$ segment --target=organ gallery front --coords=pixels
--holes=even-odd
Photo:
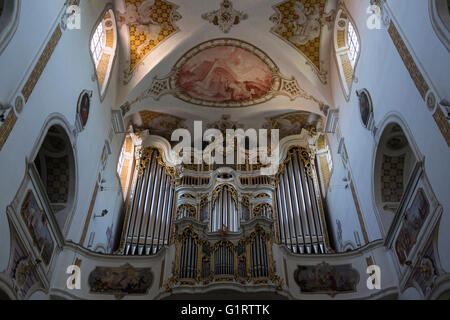
[[[205,286],[215,282],[233,282],[242,285],[269,284],[281,290],[282,282],[274,262],[273,244],[281,245],[292,254],[311,255],[324,254],[332,252],[328,238],[325,215],[314,151],[307,141],[308,133],[282,140],[280,144],[280,165],[275,175],[261,175],[262,164],[250,165],[247,152],[246,165],[219,165],[210,166],[203,164],[173,165],[169,146],[165,140],[147,133],[141,134],[136,153],[138,158],[132,185],[132,192],[128,201],[120,247],[117,254],[127,256],[155,256],[164,248],[170,248],[170,259],[164,263],[172,263],[171,274],[165,284],[167,292],[178,286]]]

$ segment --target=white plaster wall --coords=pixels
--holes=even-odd
[[[49,117],[56,114],[75,128],[76,106],[80,93],[85,89],[93,91],[89,120],[86,127],[75,140],[74,150],[78,165],[76,210],[73,215],[71,227],[67,236],[68,240],[79,241],[89,207],[90,201],[99,172],[100,159],[104,144],[111,130],[111,120],[110,111],[114,106],[114,98],[118,80],[117,67],[113,67],[111,79],[104,102],[100,102],[97,82],[91,81],[95,70],[90,55],[90,35],[95,23],[104,9],[107,1],[81,1],[82,19],[82,30],[65,30],[22,113],[18,116],[18,120],[8,140],[0,153],[0,162],[3,168],[0,183],[1,194],[0,203],[0,270],[5,270],[9,256],[9,231],[6,215],[6,208],[15,195],[25,173],[25,161],[30,155],[40,137],[42,128]],[[63,7],[64,1],[53,1],[51,5],[42,6],[31,0],[24,0],[22,4],[21,23],[13,39],[0,58],[0,67],[2,71],[0,91],[0,101],[15,100],[14,92],[21,90],[20,80],[27,68],[34,68],[33,60],[37,60],[41,53],[39,49],[47,44],[46,34],[51,35],[60,19],[59,14]],[[109,219],[118,218],[117,211],[121,207],[117,204],[117,189],[113,192],[98,193],[102,203],[113,203]],[[112,154],[116,155],[120,149],[122,137],[113,136]],[[104,225],[99,225],[98,234],[106,234],[106,227],[114,221],[109,221]],[[111,156],[110,163],[118,160]],[[36,27],[36,16],[40,17]],[[16,63],[22,67],[17,68]]]
[[[450,270],[450,254],[448,229],[450,225],[449,213],[450,201],[448,183],[450,176],[450,168],[446,164],[450,158],[450,151],[429,111],[417,90],[386,29],[370,30],[366,27],[367,3],[363,1],[346,1],[346,5],[356,24],[361,38],[361,55],[356,71],[358,82],[353,85],[350,101],[346,101],[342,93],[334,60],[331,69],[331,84],[334,101],[334,107],[339,109],[339,124],[347,148],[351,170],[367,230],[371,241],[381,237],[373,199],[373,167],[376,148],[376,142],[372,133],[363,128],[360,118],[358,103],[355,90],[367,88],[371,94],[374,106],[375,125],[379,128],[389,115],[395,115],[403,120],[416,145],[419,152],[425,159],[425,171],[436,195],[444,210],[440,228],[439,241],[439,249],[441,261],[446,271]],[[450,57],[431,28],[428,12],[428,2],[419,0],[409,1],[389,1],[394,17],[400,24],[401,29],[405,32],[407,39],[416,52],[420,63],[439,91],[448,95],[448,80]],[[335,223],[336,218],[342,217],[341,206],[335,205],[336,201],[332,191],[328,196],[331,223]],[[331,183],[345,176],[341,166],[336,166]],[[329,139],[332,146],[334,163],[340,162],[335,139]],[[355,228],[354,223],[343,223],[344,233],[346,228]]]
[[[108,210],[108,214],[104,217],[93,218],[89,226],[87,237],[86,246],[91,232],[95,232],[95,236],[94,241],[90,249],[93,250],[100,245],[107,249],[108,249],[108,238],[106,232],[108,228],[112,226],[113,233],[113,240],[116,232],[121,233],[122,231],[122,225],[117,225],[123,212],[123,196],[120,181],[117,172],[117,166],[122,145],[122,136],[114,136],[111,146],[111,149],[115,151],[109,155],[106,168],[102,173],[102,178],[106,181],[103,185],[104,187],[104,191],[99,190],[92,215],[100,215],[103,210]],[[113,250],[117,248],[110,248]]]
[[[48,4],[44,7],[39,1],[27,0],[22,0],[20,8],[19,23],[15,34],[5,49],[0,56],[1,83],[0,88],[0,102],[4,103],[8,103],[17,89],[31,63],[35,58],[37,52],[44,43],[48,34],[53,32],[51,27],[61,9],[63,4],[61,0],[46,0]]]
[[[449,52],[437,36],[432,26],[429,11],[429,0],[391,0],[387,2],[395,14],[395,18],[403,31],[407,36],[413,50],[420,60],[423,67],[431,78],[434,85],[442,98],[449,100],[450,94],[450,89],[448,75],[450,72],[450,65]]]
[[[110,257],[93,253],[86,250],[83,250],[76,246],[69,244],[64,249],[59,258],[58,271],[53,278],[51,294],[69,299],[111,300],[117,300],[113,295],[90,293],[89,276],[96,267],[110,267],[115,268],[122,267],[129,264],[136,268],[150,268],[153,276],[152,284],[147,295],[130,295],[123,298],[125,300],[142,299],[140,300],[152,299],[160,293],[166,291],[162,288],[159,288],[161,274],[162,260],[167,259],[170,254],[173,260],[173,254],[172,250],[163,250],[154,256],[139,257],[134,256]],[[76,259],[82,260],[80,269],[81,275],[81,290],[69,290],[67,287],[67,281],[71,275],[66,274],[67,267],[73,264]],[[164,279],[168,279],[171,275],[171,264],[167,263],[165,265]]]

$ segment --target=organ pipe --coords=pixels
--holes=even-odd
[[[238,217],[238,212],[236,200],[234,195],[229,186],[220,186],[219,189],[216,189],[215,201],[213,203],[213,208],[211,218],[211,232],[217,232],[221,230],[227,230],[231,232],[237,232],[239,228]]]
[[[174,189],[172,185],[172,178],[168,173],[166,169],[161,163],[161,156],[158,150],[153,150],[148,156],[149,157],[141,160],[143,171],[136,171],[133,186],[133,192],[129,209],[130,213],[126,224],[124,254],[127,255],[151,255],[155,254],[164,246],[169,244],[170,231],[171,227],[173,210]]]
[[[327,248],[325,229],[325,221],[323,221],[321,212],[322,208],[320,195],[317,191],[317,176],[314,171],[309,159],[303,150],[297,148],[289,152],[290,158],[285,165],[284,171],[278,175],[278,184],[275,191],[278,222],[278,229],[281,243],[284,244],[295,253],[319,254],[326,253]]]

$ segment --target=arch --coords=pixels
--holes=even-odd
[[[432,292],[429,297],[430,300],[450,300],[450,273],[449,275],[448,273],[441,276],[437,279],[435,280],[434,284],[434,288]]]
[[[176,217],[178,219],[189,218],[196,219],[198,218],[197,214],[197,210],[194,205],[188,204],[183,204],[178,207]]]
[[[20,0],[0,0],[0,55],[9,43],[13,37],[17,29],[19,19],[20,11]]]
[[[358,63],[361,51],[361,40],[356,25],[344,5],[341,5],[337,12],[334,30],[334,41],[335,61],[338,69],[339,79],[346,100],[348,101],[350,98],[351,91],[354,80],[355,71]]]
[[[381,233],[385,236],[389,230],[399,204],[404,194],[412,172],[416,163],[420,162],[424,159],[417,147],[410,130],[401,116],[395,113],[390,113],[381,123],[380,128],[377,132],[373,160],[372,188],[374,204],[378,222],[380,226]]]
[[[342,251],[345,252],[350,252],[356,250],[356,248],[352,241],[348,241],[343,244],[343,248]]]
[[[430,18],[432,26],[438,37],[445,47],[450,51],[450,0],[429,0],[429,10]]]
[[[404,291],[400,297],[401,300],[423,300],[423,297],[417,288],[416,288],[412,286],[410,287],[409,287]]]
[[[258,205],[254,208],[252,213],[253,217],[265,217],[271,219],[273,218],[273,209],[271,204],[265,202]]]
[[[67,121],[62,115],[52,113],[44,125],[40,136],[31,152],[29,159],[35,166],[44,188],[61,232],[65,235],[69,228],[71,220],[76,208],[78,172],[77,168],[76,153],[73,146],[74,137]]]
[[[106,254],[107,252],[105,245],[101,244],[99,244],[95,247],[94,252],[101,254]]]
[[[2,279],[0,279],[0,301],[11,300],[16,300],[16,299],[12,286]]]
[[[39,301],[45,300],[49,300],[48,293],[41,289],[38,289],[31,292],[26,299],[26,300]]]
[[[110,76],[116,58],[117,48],[117,28],[115,16],[113,11],[111,5],[107,5],[106,9],[102,13],[99,19],[96,23],[90,37],[90,46],[89,44],[91,58],[94,65],[99,90],[100,100],[103,101],[108,86],[111,78]]]

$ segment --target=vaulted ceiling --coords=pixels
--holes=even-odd
[[[197,0],[193,1],[167,0],[116,0],[115,5],[119,31],[121,86],[117,93],[118,104],[123,106],[127,116],[137,127],[148,127],[155,131],[178,126],[191,127],[193,120],[203,120],[207,126],[222,125],[228,121],[249,128],[286,125],[285,132],[314,124],[321,128],[324,106],[329,105],[331,95],[328,77],[331,53],[331,39],[336,0]]]

